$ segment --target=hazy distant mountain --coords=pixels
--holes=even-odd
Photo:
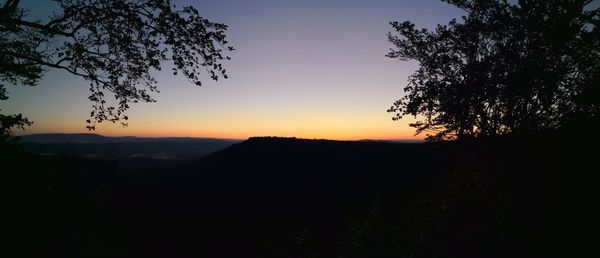
[[[65,133],[47,133],[45,134],[32,134],[20,136],[22,142],[52,143],[63,143],[67,142],[88,143],[126,142],[147,142],[151,141],[154,142],[161,141],[176,142],[199,141],[224,141],[236,143],[241,141],[237,140],[228,139],[208,138],[180,137],[139,137],[131,136],[111,137],[90,133],[75,133],[71,134]]]
[[[74,142],[87,143],[109,142],[115,140],[115,138],[107,137],[98,134],[84,133],[73,134],[53,133],[47,134],[33,134],[20,136],[22,142],[52,143]]]
[[[239,140],[206,138],[172,137],[154,138],[132,137],[109,137],[96,134],[33,134],[21,136],[20,143],[29,151],[35,153],[49,155],[65,155],[82,156],[100,158],[121,158],[148,157],[168,159],[185,158],[191,158],[204,156],[225,148],[233,144],[240,142]]]

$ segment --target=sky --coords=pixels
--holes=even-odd
[[[153,72],[157,79],[160,92],[153,95],[157,102],[136,104],[128,111],[129,123],[127,127],[105,122],[96,126],[94,133],[110,136],[175,137],[206,137],[244,139],[253,136],[274,136],[347,140],[368,139],[422,139],[423,135],[414,136],[414,129],[408,125],[415,118],[407,117],[399,121],[392,121],[392,115],[386,112],[393,102],[403,96],[408,76],[413,73],[418,64],[414,62],[404,62],[384,57],[392,46],[387,40],[387,33],[393,29],[388,22],[410,20],[420,27],[431,28],[438,24],[446,24],[450,19],[460,17],[462,11],[437,0],[210,0],[193,1],[172,0],[177,6],[192,5],[205,17],[214,22],[228,24],[227,39],[236,50],[230,54],[232,60],[225,63],[230,79],[213,82],[205,73],[202,87],[193,86],[185,77],[171,75],[169,62],[164,63],[164,72]],[[60,132],[65,133],[85,133],[91,107],[87,82],[66,72],[49,70],[36,87],[15,85],[8,88],[10,99],[0,104],[4,114],[22,113],[35,124],[19,134]],[[44,19],[56,8],[50,0],[22,0],[22,7],[31,10],[28,19]]]

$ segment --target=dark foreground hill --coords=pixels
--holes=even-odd
[[[41,156],[14,156],[11,162],[19,164],[21,168],[10,173],[19,183],[8,189],[12,192],[9,213],[14,215],[15,245],[23,256],[82,257],[448,257],[571,257],[594,248],[591,236],[597,232],[593,222],[597,214],[590,209],[597,191],[592,176],[595,154],[584,149],[596,144],[549,135],[536,137],[508,137],[467,142],[424,144],[400,144],[381,142],[348,142],[283,138],[253,138],[217,152],[200,160],[180,162],[145,158],[123,161]]]

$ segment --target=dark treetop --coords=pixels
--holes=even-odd
[[[390,23],[397,32],[388,34],[389,41],[396,47],[386,56],[404,61],[416,59],[421,65],[409,79],[409,83],[405,88],[406,96],[396,102],[388,111],[395,114],[394,120],[400,119],[404,115],[423,116],[419,121],[410,125],[416,128],[417,133],[428,132],[429,139],[449,139],[487,135],[524,133],[575,125],[598,119],[600,115],[600,84],[600,9],[591,9],[589,0],[555,1],[542,1],[522,0],[515,4],[502,1],[444,0],[466,11],[461,22],[453,20],[432,30],[418,29],[410,21]]]
[[[4,83],[13,84],[36,85],[46,68],[62,69],[88,81],[91,93],[89,97],[93,104],[87,128],[93,130],[96,124],[104,121],[119,122],[126,126],[127,117],[124,112],[129,108],[129,104],[141,101],[150,102],[154,101],[149,92],[157,92],[156,81],[149,72],[161,69],[161,61],[172,60],[174,74],[180,72],[194,84],[201,86],[199,74],[206,71],[214,81],[227,76],[221,61],[230,59],[223,52],[233,50],[226,40],[226,25],[212,22],[200,16],[196,8],[189,6],[177,9],[169,0],[136,1],[132,0],[55,0],[62,10],[49,17],[48,21],[31,21],[26,19],[27,12],[19,7],[19,0],[6,0],[0,7],[0,96],[2,100],[7,99]],[[1,115],[0,135],[8,134],[11,127],[27,125],[31,123],[19,115],[11,116]],[[113,99],[105,94],[112,95]]]

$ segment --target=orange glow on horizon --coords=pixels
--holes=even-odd
[[[96,131],[87,131],[83,126],[73,127],[67,129],[62,126],[55,126],[43,128],[32,128],[18,134],[47,133],[93,133],[113,137],[127,136],[146,137],[182,137],[205,138],[215,138],[244,140],[253,137],[267,136],[286,137],[292,137],[308,139],[354,140],[361,140],[365,139],[378,140],[421,140],[425,137],[422,135],[415,136],[413,128],[395,128],[395,130],[353,130],[344,128],[330,129],[308,129],[270,130],[254,128],[250,128],[237,130],[233,129],[219,128],[221,130],[214,130],[218,128],[200,129],[196,129],[188,127],[159,127],[152,129],[144,129],[134,125],[123,127],[111,124],[110,126],[106,125],[101,125]]]
[[[249,133],[241,132],[236,133],[232,132],[216,133],[187,131],[183,130],[170,132],[169,131],[157,132],[153,132],[149,131],[145,132],[109,130],[101,130],[89,131],[85,130],[46,130],[48,131],[28,130],[20,133],[18,135],[40,133],[88,133],[99,134],[104,136],[115,137],[131,136],[140,137],[156,138],[165,137],[179,137],[202,138],[212,138],[227,139],[244,140],[253,137],[263,137],[267,136],[278,137],[293,137],[305,139],[318,139],[341,140],[363,140],[367,139],[372,140],[421,140],[425,137],[420,135],[416,136],[412,133],[405,134],[385,132],[369,134],[364,134],[348,132],[325,132],[321,133],[307,132],[288,133],[264,132]]]
[[[414,135],[415,130],[407,125],[415,119],[405,119],[399,122],[391,121],[388,114],[381,112],[371,115],[367,113],[360,113],[348,114],[332,111],[305,110],[287,114],[261,112],[261,116],[255,115],[260,112],[251,110],[236,112],[196,112],[184,113],[178,116],[172,116],[168,114],[154,113],[150,116],[145,113],[132,114],[128,127],[123,127],[119,124],[105,123],[97,125],[95,131],[89,131],[85,129],[85,122],[76,119],[68,118],[61,119],[45,117],[31,117],[35,124],[19,134],[44,133],[94,133],[106,136],[169,137],[187,137],[237,139],[242,140],[256,136],[268,136],[291,137],[311,139],[352,140],[370,139],[375,140],[424,140],[424,135]],[[196,119],[187,119],[191,117]]]

